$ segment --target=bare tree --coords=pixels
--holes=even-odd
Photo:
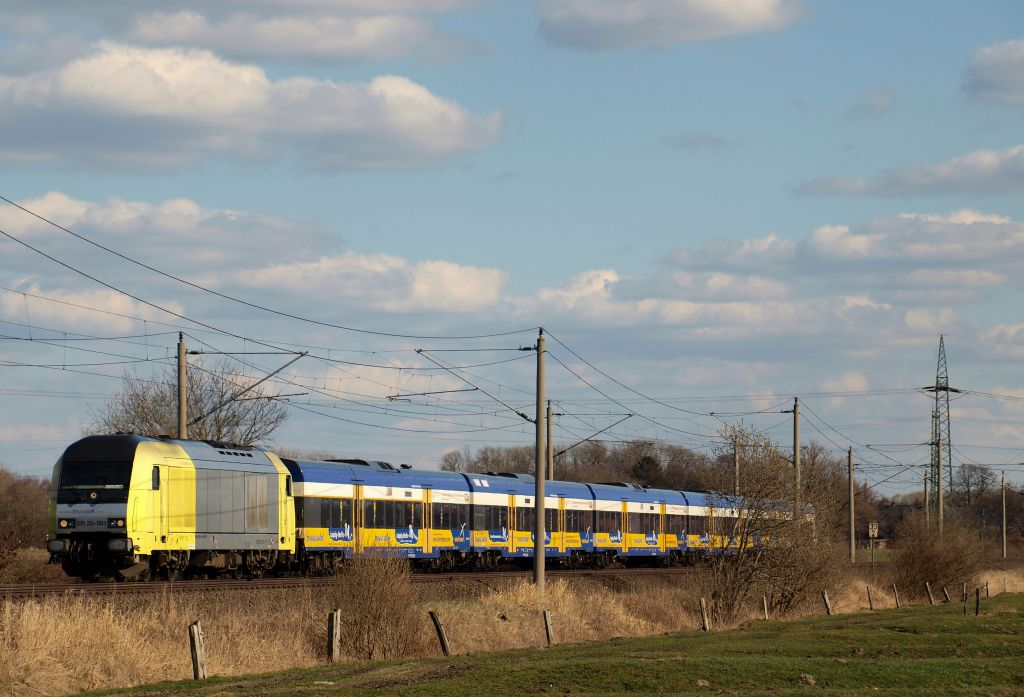
[[[0,573],[13,560],[15,551],[19,549],[44,546],[47,526],[48,496],[49,481],[45,479],[16,474],[0,465],[0,499],[3,503],[0,507]]]
[[[468,471],[469,459],[462,451],[457,450],[453,450],[446,453],[442,456],[440,466],[440,471],[459,472],[464,472]]]
[[[812,593],[827,587],[830,577],[841,565],[836,563],[835,531],[830,528],[831,510],[835,505],[829,479],[821,474],[825,467],[810,469],[819,475],[805,480],[802,493],[807,513],[814,512],[813,520],[793,510],[795,480],[791,466],[778,449],[764,434],[745,428],[730,427],[723,435],[728,444],[714,461],[718,464],[710,488],[731,492],[734,479],[732,443],[737,442],[744,455],[742,459],[740,497],[726,496],[717,505],[734,509],[737,517],[722,517],[710,538],[715,551],[708,559],[705,577],[706,591],[712,602],[712,610],[719,622],[730,623],[739,617],[757,595],[764,594],[775,613],[785,613],[794,609]]]
[[[261,385],[248,391],[240,398],[234,399],[259,379],[232,371],[225,362],[207,370],[199,360],[193,362],[187,373],[187,403],[189,419],[199,419],[188,426],[188,436],[195,439],[224,441],[244,445],[251,445],[269,439],[287,418],[287,407],[263,391]],[[86,434],[128,432],[151,436],[177,433],[177,377],[175,371],[169,370],[157,379],[147,379],[135,374],[125,373],[121,391],[113,395],[93,414],[94,420],[85,430]]]
[[[954,495],[958,498],[961,505],[970,508],[990,489],[997,479],[995,474],[988,466],[977,464],[963,463],[957,471],[954,489]]]
[[[275,444],[271,448],[275,454],[284,459],[315,461],[323,461],[340,458],[341,457],[330,451],[319,449],[310,449],[298,448]]]

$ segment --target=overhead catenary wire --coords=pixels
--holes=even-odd
[[[462,376],[454,369],[446,366],[426,353],[422,349],[418,349],[417,353],[429,360],[479,391],[508,409],[526,421],[531,422],[535,421],[528,416],[528,415],[512,406],[506,402],[484,390],[469,380]]]
[[[629,410],[626,406],[597,387],[587,380],[566,364],[554,354],[548,351],[548,355],[560,365],[589,387],[599,393],[609,401],[616,404],[620,407]],[[709,439],[709,436],[688,431],[661,423],[645,415],[638,412],[633,412],[636,416],[657,426],[664,429],[704,439]],[[556,338],[555,341],[562,345]]]
[[[431,420],[423,418],[423,414],[416,412],[409,412],[391,407],[377,406],[330,394],[314,386],[308,385],[282,377],[277,379],[291,386],[306,389],[329,398],[362,406],[372,410],[370,413],[379,414],[383,412],[385,414],[390,413],[405,414],[418,417],[422,420]],[[233,359],[251,369],[260,372],[267,372],[252,363],[233,356]],[[464,424],[448,421],[433,419],[433,421],[450,425],[464,426]],[[285,403],[294,408],[300,408],[297,403],[289,401]],[[191,337],[206,346],[213,348],[208,342]],[[341,418],[331,415],[326,415],[332,418]],[[353,423],[363,423],[352,420],[348,420]],[[374,427],[384,427],[379,424]],[[323,414],[314,410],[312,413],[318,413]],[[211,371],[204,371],[216,375]]]

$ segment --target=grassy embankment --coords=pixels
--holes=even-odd
[[[239,678],[216,678],[203,682],[167,683],[105,694],[187,697],[379,695],[583,694],[744,694],[923,695],[1024,695],[1024,594],[982,599],[982,616],[973,617],[973,603],[966,617],[959,603],[829,617],[816,617],[790,622],[754,622],[744,628],[705,635],[699,632],[558,646],[551,650],[529,649],[442,659],[435,658],[379,663],[349,663]]]

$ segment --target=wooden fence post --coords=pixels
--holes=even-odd
[[[871,593],[870,586],[866,586],[867,598],[869,607],[870,608],[868,609],[873,611],[873,602]]]
[[[205,637],[202,630],[200,621],[196,621],[189,625],[189,639],[194,679],[198,680],[207,679],[207,674],[205,652]]]
[[[981,596],[980,587],[977,587],[975,593],[975,616],[978,616],[980,613],[980,602]]]
[[[769,613],[767,597],[765,594],[762,598],[763,602],[764,619],[769,621]]]
[[[935,603],[933,595],[930,586],[930,582],[925,582],[927,596],[929,601],[929,604],[933,606]]]
[[[968,599],[967,585],[965,581],[962,586],[962,598],[964,603],[966,603]]]
[[[445,657],[450,656],[450,646],[443,626],[437,614],[433,611],[429,611],[428,613],[436,631],[441,649]]]
[[[989,580],[986,579],[985,584],[985,595],[986,599],[990,598],[990,595]]]
[[[702,629],[705,633],[710,631],[710,625],[708,617],[706,598],[700,597],[700,608],[702,625]]]
[[[822,590],[821,594],[823,600],[827,615],[832,616],[832,609],[827,590]]]
[[[341,609],[335,609],[328,614],[327,623],[327,655],[329,663],[337,662],[340,658],[341,653],[340,649],[341,637]]]
[[[949,603],[951,602],[951,598],[945,586],[943,586],[942,589],[943,594],[944,598],[944,603]]]
[[[901,606],[899,596],[896,584],[894,583],[892,587],[894,594],[896,606],[898,610]]]
[[[544,624],[546,637],[547,647],[550,648],[554,645],[554,637],[551,619],[551,615],[549,610],[544,610],[543,613]]]

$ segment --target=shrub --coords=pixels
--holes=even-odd
[[[977,535],[955,521],[945,523],[943,537],[939,537],[935,526],[929,527],[919,515],[905,520],[897,531],[900,550],[895,559],[892,571],[892,580],[901,591],[916,597],[925,595],[925,582],[931,583],[934,590],[944,586],[957,587],[963,583],[972,583],[980,571],[986,555],[986,549],[978,542]]]
[[[327,596],[333,607],[341,610],[342,648],[344,653],[354,658],[371,660],[378,659],[382,660],[423,654],[425,650],[426,614],[421,608],[419,594],[412,581],[408,561],[400,558],[366,558],[349,561],[336,579]]]

